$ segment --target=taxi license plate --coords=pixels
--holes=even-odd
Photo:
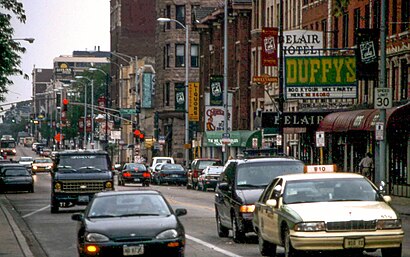
[[[141,180],[137,178],[136,179],[135,177],[134,182],[139,182]]]
[[[135,246],[123,246],[123,255],[125,256],[129,256],[140,255],[144,254],[144,245],[139,245]]]
[[[81,202],[89,202],[89,196],[80,196],[82,195],[78,196],[78,201]]]
[[[365,242],[364,238],[345,238],[344,241],[344,248],[364,248],[365,244]]]

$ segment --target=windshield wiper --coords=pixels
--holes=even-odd
[[[108,218],[117,217],[119,216],[113,215],[93,215],[95,216],[90,216],[87,218]]]
[[[248,184],[244,184],[242,185],[238,185],[238,187],[242,187],[257,188],[264,187],[267,185],[260,185]]]
[[[156,213],[133,213],[131,214],[127,214],[119,215],[119,217],[124,217],[139,216],[160,216],[160,214]]]

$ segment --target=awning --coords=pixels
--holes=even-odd
[[[343,112],[337,112],[329,114],[322,120],[317,131],[332,132],[362,131],[374,131],[375,124],[379,121],[380,113],[379,109],[367,109],[363,110],[359,110]],[[408,114],[410,107],[410,103],[404,105],[387,109],[386,112],[387,129],[392,123],[389,117],[395,116],[399,116],[404,120]],[[401,119],[399,118],[394,118],[394,120]]]
[[[259,130],[254,131],[244,130],[237,131],[229,131],[231,142],[227,146],[234,147],[253,148],[253,144],[256,143],[257,147],[261,147],[262,136],[262,132]],[[225,132],[219,131],[212,131],[210,132],[205,132],[205,135],[203,143],[203,147],[222,147],[222,134]]]

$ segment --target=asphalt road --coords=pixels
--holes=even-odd
[[[26,236],[35,256],[66,257],[77,256],[76,247],[76,221],[71,221],[71,215],[84,209],[84,207],[77,207],[63,210],[57,214],[51,214],[49,209],[50,199],[50,175],[46,173],[35,174],[35,193],[7,193],[6,196],[20,215],[20,228]],[[253,257],[260,256],[258,248],[256,235],[250,234],[245,244],[235,244],[231,238],[221,238],[217,237],[213,201],[214,193],[188,190],[184,187],[166,186],[150,186],[150,189],[155,189],[162,192],[174,208],[187,208],[188,214],[180,218],[185,227],[187,239],[186,257],[221,257],[225,256],[238,257]],[[31,156],[35,155],[30,148],[18,147],[19,155]],[[117,186],[115,190],[147,189],[137,185],[129,185],[127,186]],[[410,233],[409,217],[404,217],[403,223],[406,233]],[[410,242],[406,237],[404,249],[410,249]],[[365,254],[362,256],[381,256],[380,252]],[[283,249],[279,246],[277,256],[284,256]],[[403,256],[410,257],[410,251],[403,250]]]

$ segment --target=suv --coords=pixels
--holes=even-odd
[[[198,178],[202,173],[203,170],[208,166],[222,166],[222,163],[220,159],[210,158],[198,158],[193,160],[188,171],[187,176],[187,186],[186,184],[187,189],[197,189],[198,185]]]
[[[111,168],[111,162],[107,152],[99,150],[67,150],[56,153],[55,161],[55,165],[53,165],[52,174],[51,203],[51,213],[57,213],[60,207],[71,207],[77,205],[87,205],[95,193],[103,191],[114,191],[114,177]]]
[[[242,160],[235,160],[227,165],[219,178],[216,190],[215,199],[215,210],[218,236],[223,237],[227,237],[231,228],[234,242],[242,242],[245,238],[245,234],[254,231],[252,223],[253,217],[253,212],[255,208],[255,203],[259,198],[266,186],[276,177],[281,175],[303,173],[305,164],[301,161],[293,158],[281,157],[275,158],[266,158]]]

